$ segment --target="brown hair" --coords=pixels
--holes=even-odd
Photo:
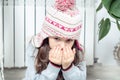
[[[44,40],[41,46],[42,47],[37,48],[39,49],[38,53],[36,57],[35,67],[38,74],[39,72],[39,75],[42,71],[46,69],[49,62],[48,56],[50,48],[49,45],[48,38],[44,39]],[[74,43],[73,47],[71,47],[76,49],[76,52],[75,57],[73,63],[74,65],[78,65],[82,59],[81,58],[80,53],[81,51],[83,56],[83,51],[78,50],[78,49],[75,43]],[[61,69],[58,75],[57,80],[64,80],[62,73]]]

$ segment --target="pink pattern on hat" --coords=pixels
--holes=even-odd
[[[53,25],[65,31],[69,32],[73,32],[79,30],[82,26],[82,24],[81,24],[78,26],[74,28],[68,28],[56,22],[51,20],[50,18],[46,17],[45,20],[52,25]]]

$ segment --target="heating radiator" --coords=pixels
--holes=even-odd
[[[49,1],[51,0],[1,0],[0,3],[1,7],[0,8],[0,29],[2,34],[0,34],[0,42],[4,44],[3,45],[2,53],[4,57],[3,61],[4,67],[9,67],[7,68],[16,67],[25,67],[26,65],[26,48],[30,39],[32,35],[34,35],[40,31],[42,23],[43,23],[46,12],[46,4],[52,3],[53,0]],[[75,0],[78,2],[76,2],[79,7],[80,10],[83,15],[83,26],[80,38],[81,42],[84,46],[85,47],[85,51],[87,63],[87,65],[93,65],[94,51],[94,25],[95,17],[94,0]],[[1,48],[1,44],[0,46]]]

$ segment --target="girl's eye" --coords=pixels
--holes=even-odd
[[[71,39],[69,39],[65,42],[72,42],[74,40]]]
[[[61,39],[57,37],[53,38],[56,40],[60,40]]]

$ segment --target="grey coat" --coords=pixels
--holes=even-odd
[[[41,72],[41,74],[36,74],[36,72],[34,64],[35,58],[33,54],[33,53],[37,53],[38,51],[31,43],[28,45],[27,52],[26,50],[27,54],[26,52],[27,56],[27,59],[26,57],[27,61],[27,68],[25,78],[22,80],[56,80],[57,77],[60,70],[60,68],[58,67],[53,66],[51,63],[49,63],[46,69]],[[86,80],[86,65],[85,61],[80,62],[77,66],[73,65],[71,68],[66,71],[63,71],[62,69],[63,76],[65,80]]]

